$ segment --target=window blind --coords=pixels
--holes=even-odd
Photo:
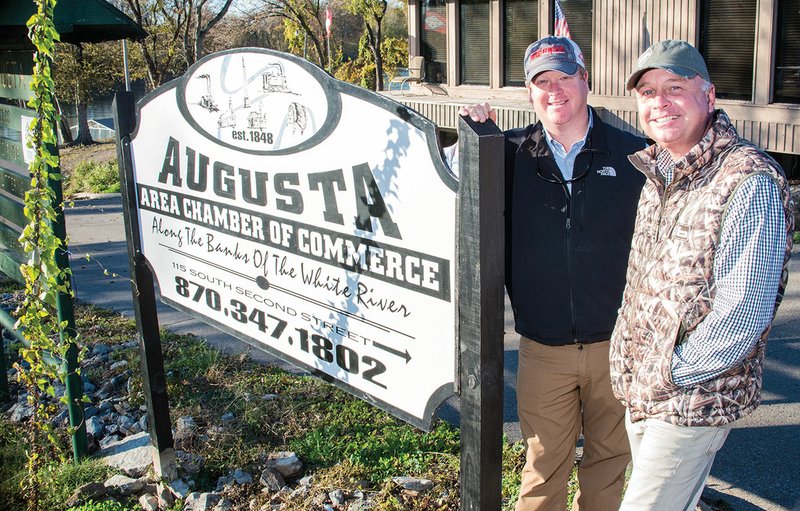
[[[447,33],[446,4],[445,0],[422,0],[420,4],[421,8],[421,53],[425,60],[425,80],[429,82],[442,83],[446,82],[447,72]]]
[[[800,103],[800,0],[780,0],[778,7],[778,16],[777,39],[775,61],[776,61],[773,101],[783,103]]]
[[[460,27],[460,83],[471,85],[489,85],[490,67],[489,42],[489,0],[462,0],[459,5],[460,13],[459,19]]]
[[[700,15],[700,52],[705,58],[711,80],[714,84],[717,98],[752,101],[755,34],[755,24],[757,9],[756,0],[702,0]]]
[[[528,45],[538,39],[538,2],[534,0],[506,0],[503,5],[503,14],[504,68],[503,72],[504,84],[508,86],[524,86],[525,77],[524,72],[524,56]]]

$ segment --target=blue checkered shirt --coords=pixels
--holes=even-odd
[[[675,384],[684,386],[696,384],[718,376],[741,362],[757,343],[761,334],[772,320],[786,245],[785,219],[779,187],[768,175],[758,175],[747,179],[735,192],[730,202],[714,258],[714,275],[716,291],[711,311],[683,343],[675,347],[672,363],[672,375]],[[671,180],[674,165],[666,150],[658,156],[658,166],[668,185]]]

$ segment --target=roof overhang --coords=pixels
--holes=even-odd
[[[148,36],[144,29],[124,13],[105,0],[58,0],[54,13],[54,22],[62,42],[75,43],[85,42],[90,43],[124,39],[141,39]],[[35,12],[35,3],[31,0],[4,0],[0,5],[0,50],[28,50],[34,49],[28,37],[26,22]]]

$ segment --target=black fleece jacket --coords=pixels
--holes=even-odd
[[[546,141],[541,123],[505,132],[506,146],[506,284],[514,311],[517,333],[546,345],[560,345],[596,342],[610,338],[621,302],[637,205],[644,178],[628,161],[627,156],[646,147],[646,140],[608,125],[590,108],[593,122],[587,141],[575,160],[571,193],[566,185]]]

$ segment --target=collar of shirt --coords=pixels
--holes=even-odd
[[[578,141],[567,151],[561,143],[551,137],[547,129],[543,127],[546,141],[551,150],[556,163],[560,170],[565,181],[571,179],[573,175],[573,169],[575,161],[577,155],[586,143],[590,131],[593,125],[593,120],[591,112],[589,110],[587,130],[582,139]],[[571,190],[571,183],[567,183],[568,188]]]
[[[665,186],[669,186],[673,178],[675,163],[670,154],[667,150],[663,150],[657,155],[656,160],[657,168],[664,178]]]

